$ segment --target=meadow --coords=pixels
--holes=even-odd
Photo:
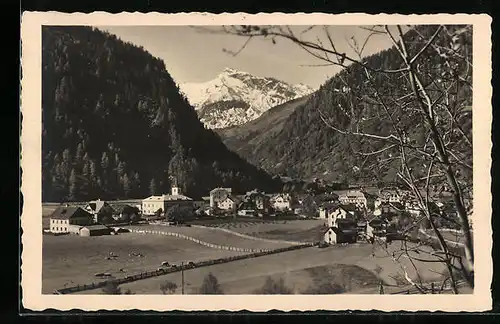
[[[404,278],[406,271],[411,279],[426,282],[442,280],[445,268],[439,262],[415,262],[415,268],[403,252],[402,242],[395,241],[389,245],[360,243],[344,246],[333,246],[321,249],[314,247],[205,267],[185,270],[185,294],[195,294],[207,273],[213,273],[218,279],[225,294],[250,294],[263,285],[268,276],[276,279],[283,278],[287,286],[295,293],[305,293],[327,284],[339,286],[346,293],[377,293],[380,282],[384,283],[387,292],[409,288],[408,282]],[[129,233],[113,236],[83,237],[70,235],[62,236],[43,235],[43,293],[51,293],[54,289],[100,281],[93,274],[100,272],[109,272],[117,278],[157,269],[164,260],[173,263],[207,260],[245,253],[210,248],[184,239],[161,235]],[[249,219],[236,222],[220,222],[214,226],[260,238],[296,241],[313,241],[321,237],[324,220],[263,221]],[[135,225],[128,228],[176,232],[214,244],[244,248],[261,249],[272,249],[290,245],[283,242],[267,242],[245,238],[212,228],[185,227],[152,225]],[[178,272],[121,285],[123,289],[128,289],[137,294],[161,294],[160,284],[167,280],[175,282],[179,288],[175,293],[180,293],[182,273]],[[408,252],[422,259],[430,248],[419,245],[420,253]],[[44,206],[44,221],[49,218],[51,206]],[[81,292],[83,294],[101,294],[101,289]],[[110,260],[105,259],[111,252],[119,256]],[[447,238],[451,239],[455,234],[446,232]],[[414,243],[407,243],[410,249],[416,247]],[[141,253],[142,257],[136,256],[132,253]]]
[[[260,249],[276,249],[292,245],[290,244],[279,242],[266,242],[242,237],[226,232],[210,228],[205,228],[178,226],[147,225],[130,225],[123,228],[139,230],[145,230],[162,231],[182,234],[206,242],[219,245],[230,246],[239,248]]]
[[[256,237],[279,240],[286,240],[304,242],[314,242],[320,240],[322,237],[325,223],[324,219],[311,219],[307,220],[287,220],[270,223],[237,224],[226,224],[220,227],[240,233]]]
[[[157,269],[164,260],[170,263],[194,262],[235,255],[243,254],[238,252],[208,248],[190,241],[172,237],[157,235],[147,235],[131,233],[125,233],[118,235],[106,236],[84,237],[73,235],[56,236],[44,235],[43,244],[42,292],[50,294],[55,289],[82,284],[86,284],[102,280],[95,277],[96,273],[107,272],[117,277],[123,277],[127,275]],[[112,253],[118,256],[110,260],[106,259]],[[134,254],[142,254],[142,256],[134,256]]]
[[[417,274],[406,257],[401,258],[397,263],[392,258],[392,252],[400,251],[400,245],[393,243],[386,248],[381,246],[361,243],[351,245],[345,246],[334,246],[321,249],[314,247],[264,256],[252,259],[239,260],[229,263],[191,269],[184,271],[185,289],[185,294],[196,294],[206,275],[210,272],[216,276],[225,294],[251,294],[263,285],[268,276],[278,279],[283,278],[287,286],[295,293],[304,293],[311,289],[316,289],[326,283],[333,284],[343,287],[345,293],[376,293],[381,281],[391,290],[399,290],[408,288],[408,282],[404,281],[404,267],[411,278],[417,279]],[[129,289],[136,294],[161,294],[160,285],[167,280],[176,283],[178,288],[176,294],[181,294],[181,273],[173,273],[165,275],[121,285],[122,289]],[[444,267],[439,263],[425,263],[415,262],[422,282],[430,282],[444,279],[442,274]],[[82,292],[82,294],[101,294],[100,288],[95,290]]]

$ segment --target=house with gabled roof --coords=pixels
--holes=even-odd
[[[99,223],[103,221],[105,219],[112,219],[113,215],[114,215],[115,211],[111,205],[105,201],[98,199],[96,200],[90,201],[84,208],[86,211],[93,215],[94,221],[95,223]]]
[[[330,244],[355,243],[356,243],[357,239],[357,232],[356,228],[346,228],[342,229],[334,226],[335,227],[330,227],[325,230],[323,239],[325,243]]]
[[[238,202],[238,199],[231,195],[227,195],[226,198],[217,202],[217,208],[220,210],[228,212],[232,212],[236,211]]]
[[[224,201],[228,196],[232,195],[232,188],[226,188],[218,187],[211,190],[209,195],[210,205],[211,208],[216,208],[219,201]]]
[[[271,198],[263,192],[262,192],[257,189],[255,189],[251,191],[248,191],[242,199],[242,203],[245,203],[246,208],[250,208],[260,212],[268,212],[270,205]]]
[[[80,207],[72,206],[60,206],[50,215],[50,232],[55,233],[70,233],[73,227],[77,227],[89,225],[93,225],[93,215],[88,212]]]
[[[270,199],[270,204],[275,210],[284,211],[290,211],[294,209],[295,205],[297,205],[296,200],[291,194],[287,193],[281,193],[274,196]]]

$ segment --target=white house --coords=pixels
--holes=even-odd
[[[171,194],[165,194],[157,196],[151,196],[147,198],[142,201],[142,211],[143,215],[149,216],[154,215],[160,208],[164,213],[170,206],[177,205],[188,205],[192,206],[193,202],[192,198],[182,195],[179,187],[173,186],[171,190]]]
[[[217,207],[217,205],[219,201],[223,201],[229,196],[233,193],[231,188],[219,188],[221,187],[213,189],[210,191],[210,207],[213,208]]]
[[[290,194],[286,193],[281,193],[271,198],[270,203],[271,205],[274,209],[283,211],[286,210],[292,210],[293,206],[293,198]]]
[[[59,206],[53,213],[50,218],[50,231],[53,233],[67,233],[74,232],[76,226],[82,226],[89,225],[93,223],[93,215],[83,209],[79,207],[71,206]]]
[[[219,209],[228,211],[233,210],[234,210],[236,206],[236,202],[234,197],[230,196],[227,196],[224,200],[218,201],[217,206]]]
[[[342,206],[334,206],[336,207],[330,206],[332,207],[325,207],[323,210],[325,220],[326,218],[326,223],[327,227],[335,227],[337,224],[337,220],[342,219],[350,219],[354,220],[355,218],[355,212],[346,208]],[[321,210],[320,213],[321,215]]]
[[[351,243],[355,243],[357,238],[357,233],[356,229],[352,228],[341,229],[337,227],[329,227],[324,233],[323,239],[325,243],[332,244]]]
[[[355,204],[355,205],[363,208],[367,208],[368,207],[368,203],[367,199],[364,194],[364,193],[358,190],[351,190],[339,195],[338,201],[339,199],[340,204],[346,205],[351,204]]]

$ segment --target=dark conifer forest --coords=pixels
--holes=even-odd
[[[167,71],[163,61],[152,56],[142,48],[122,41],[115,36],[90,27],[47,27],[42,28],[42,149],[43,159],[42,175],[43,201],[78,201],[97,198],[106,199],[140,198],[153,194],[168,193],[174,176],[186,194],[195,197],[206,195],[211,188],[218,186],[230,186],[237,192],[258,188],[268,191],[280,189],[282,184],[262,170],[248,163],[226,147],[215,133],[207,129],[199,122],[196,112],[179,92],[179,88]]]
[[[347,127],[354,115],[362,116],[375,115],[380,106],[374,99],[373,87],[369,83],[361,66],[352,64],[325,83],[304,102],[294,109],[285,121],[279,132],[266,132],[274,126],[262,121],[257,120],[252,124],[263,124],[267,129],[255,129],[244,124],[241,131],[218,130],[227,145],[249,161],[272,174],[310,180],[315,177],[332,181],[373,183],[380,180],[391,181],[395,179],[394,168],[388,167],[381,169],[377,167],[380,156],[365,156],[355,153],[359,151],[373,151],[377,149],[373,140],[358,140],[352,136],[345,136],[327,126],[320,117],[320,113],[324,114],[329,120],[340,128]],[[452,79],[463,73],[467,67],[459,64],[449,67],[450,62],[429,46],[416,63],[420,69],[429,72],[424,81]],[[399,73],[387,74],[375,74],[375,87],[380,89],[380,94],[391,105],[409,92],[409,82]],[[381,70],[397,70],[403,66],[403,61],[396,49],[393,47],[362,59],[366,65]],[[413,112],[410,105],[407,114],[397,116],[402,128],[407,129],[409,137],[420,143],[425,140],[425,125],[422,115]],[[436,30],[437,26],[429,25],[410,30],[405,36],[409,53],[415,53],[424,46],[425,42]],[[379,118],[372,118],[362,122],[363,132],[381,134],[391,131],[390,121]],[[457,102],[457,107],[464,107],[472,104],[472,90],[467,86],[460,86],[453,98],[466,98],[465,102]],[[436,41],[437,46],[449,47],[454,32],[464,26],[448,26],[448,31],[440,34]],[[472,124],[471,111],[465,111],[455,122],[461,123],[463,131],[472,138]],[[468,59],[472,62],[472,34],[466,34],[457,40],[468,55]],[[265,140],[253,141],[253,133],[266,133]],[[415,160],[414,168],[422,167],[420,161]],[[456,141],[456,150],[461,150],[461,141]],[[466,158],[468,163],[472,163],[472,152]],[[437,112],[446,116],[447,112],[442,109]],[[351,111],[345,111],[346,107],[350,107]],[[251,134],[245,137],[239,134]]]

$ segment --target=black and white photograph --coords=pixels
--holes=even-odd
[[[178,295],[187,304],[191,297],[210,295],[268,298],[263,295],[290,295],[348,301],[353,305],[368,296],[393,295],[395,302],[425,295],[444,304],[453,304],[454,295],[466,295],[471,301],[469,307],[488,307],[491,276],[490,136],[491,132],[491,50],[488,15],[469,17],[427,20],[423,23],[400,16],[396,21],[355,17],[313,19],[304,14],[303,20],[262,18],[227,15],[220,23],[186,18],[184,22],[150,24],[158,16],[139,15],[136,23],[128,18],[84,20],[44,21],[30,32],[40,38],[22,55],[35,58],[22,69],[36,67],[39,80],[28,91],[23,86],[23,168],[25,204],[22,219],[25,239],[31,264],[41,268],[25,296],[81,297],[82,304],[96,298],[111,302],[114,295],[130,295],[136,301],[152,296]],[[34,181],[32,200],[25,181]],[[130,301],[127,307],[140,309]]]

